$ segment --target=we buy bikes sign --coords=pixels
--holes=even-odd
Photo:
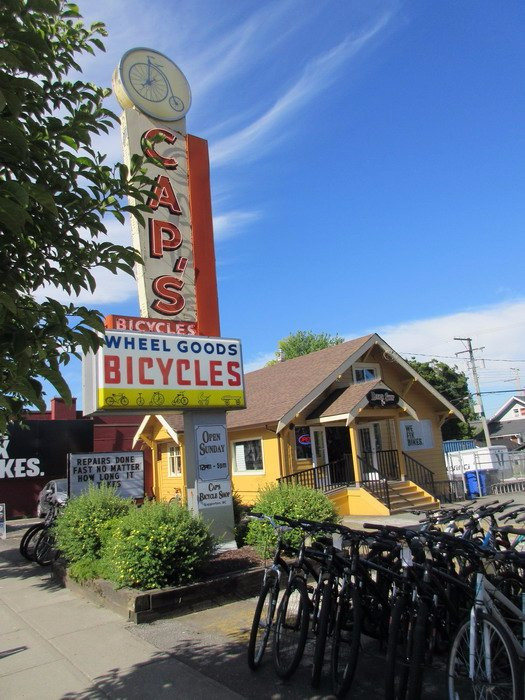
[[[161,413],[180,412],[186,408],[197,409],[221,408],[227,410],[245,408],[244,382],[240,341],[232,339],[141,333],[107,330],[105,334],[104,345],[96,354],[90,353],[83,357],[83,410],[85,415],[94,413],[109,412]]]

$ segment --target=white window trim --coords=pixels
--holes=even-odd
[[[381,380],[381,369],[380,364],[376,363],[366,363],[356,362],[352,367],[352,374],[354,383],[363,383],[357,381],[355,371],[357,369],[365,370],[363,369],[372,369],[375,371],[375,375],[374,380]]]
[[[171,478],[180,478],[182,475],[182,452],[180,444],[176,443],[172,444],[168,444],[167,449],[167,455],[168,477]],[[178,456],[178,461],[181,469],[177,472],[174,468],[172,471],[171,462],[171,451],[176,449],[177,447],[179,451]],[[174,452],[173,457],[174,467],[177,460],[177,456]]]
[[[264,443],[264,440],[259,436],[255,436],[251,437],[248,437],[230,442],[230,450],[232,465],[232,475],[243,477],[246,476],[257,476],[265,474]],[[258,440],[261,444],[261,452],[263,468],[259,470],[253,470],[237,471],[236,466],[235,445],[238,444],[250,441],[255,441]]]

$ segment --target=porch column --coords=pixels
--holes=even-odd
[[[399,470],[400,474],[400,479],[405,482],[406,478],[406,467],[402,447],[401,433],[399,423],[399,416],[394,419],[395,432],[396,446],[398,457]]]
[[[360,485],[361,478],[360,463],[359,463],[357,447],[358,443],[358,433],[355,422],[348,426],[350,437],[351,452],[355,478],[356,486]]]

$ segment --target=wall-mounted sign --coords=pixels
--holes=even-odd
[[[214,507],[232,505],[232,493],[231,480],[227,480],[197,481],[197,502],[199,511],[200,510]]]
[[[182,72],[174,62],[156,50],[144,48],[134,48],[125,53],[113,75],[113,86],[119,103],[125,108],[133,105],[147,115],[166,121],[180,120],[185,116],[191,105],[191,94],[189,85]]]
[[[204,426],[197,426],[195,431],[197,462],[197,478],[205,481],[228,478],[229,474],[227,454],[227,440],[226,429],[224,425],[208,425]]]
[[[196,323],[177,321],[167,319],[136,317],[116,315],[105,316],[104,325],[108,329],[155,333],[165,333],[181,335],[197,335],[197,330]]]
[[[97,412],[115,411],[120,412],[161,413],[178,412],[186,408],[198,409],[221,408],[227,410],[245,408],[244,384],[240,341],[231,339],[149,334],[107,330],[104,345],[96,354],[88,353],[83,359],[83,411],[85,415]]]
[[[115,488],[118,495],[124,498],[131,498],[135,499],[144,497],[144,456],[142,452],[136,451],[132,452],[88,453],[69,454],[68,476],[69,496],[78,495],[89,489],[90,485],[98,486],[105,484]]]
[[[423,420],[419,421],[413,420],[400,420],[400,428],[403,450],[407,452],[428,449],[434,448],[434,442],[432,430],[432,424],[430,420]]]
[[[397,405],[399,401],[399,396],[390,390],[381,388],[376,388],[367,393],[367,399],[370,405],[376,407],[393,407]]]
[[[6,510],[5,505],[4,503],[0,503],[0,538],[5,539],[6,539]]]

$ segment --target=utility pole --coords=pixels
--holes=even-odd
[[[505,380],[508,381],[514,381],[516,382],[517,392],[518,396],[520,392],[523,392],[521,385],[520,376],[520,369],[518,368],[512,368],[511,366],[510,370],[514,372],[515,376],[513,380]]]
[[[485,348],[472,348],[472,338],[456,338],[455,336],[454,340],[461,341],[467,344],[467,350],[455,353],[456,356],[467,353],[469,354],[471,369],[472,369],[473,381],[475,389],[474,395],[476,396],[480,412],[481,421],[487,447],[491,447],[491,441],[484,409],[475,360],[474,353],[475,350],[482,350]]]

